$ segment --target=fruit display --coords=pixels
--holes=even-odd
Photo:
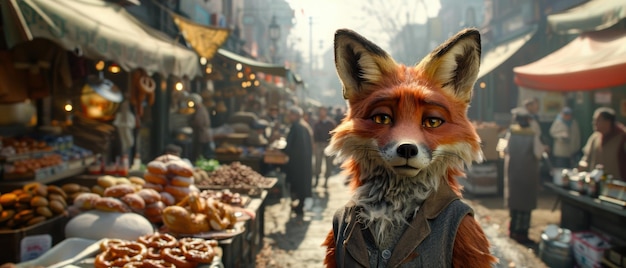
[[[217,240],[207,240],[199,238],[184,238],[178,239],[169,234],[156,232],[152,234],[148,234],[140,237],[134,241],[118,239],[106,239],[100,243],[100,251],[94,260],[95,267],[156,267],[196,267],[201,264],[210,264],[218,257],[219,249]]]
[[[163,222],[168,231],[179,234],[194,234],[203,233],[211,231],[222,231],[228,229],[233,229],[237,222],[237,218],[235,214],[235,210],[229,205],[223,203],[210,197],[202,197],[198,192],[193,192],[180,202],[173,206],[166,207],[163,211]]]
[[[68,193],[61,187],[53,185],[46,185],[36,182],[25,184],[22,188],[0,195],[0,230],[11,230],[29,226],[43,222],[57,215],[66,213]]]

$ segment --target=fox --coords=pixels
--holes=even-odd
[[[344,118],[331,133],[331,139],[324,152],[341,164],[342,172],[348,177],[351,196],[345,206],[337,210],[333,217],[333,227],[321,245],[326,248],[323,263],[326,267],[490,267],[499,260],[490,252],[490,244],[480,224],[475,220],[472,208],[462,200],[462,187],[456,179],[464,175],[465,168],[483,160],[480,139],[467,114],[480,65],[481,48],[480,33],[476,28],[467,28],[460,31],[438,46],[414,66],[399,64],[383,49],[351,29],[337,29],[334,36],[335,67],[348,108]]]

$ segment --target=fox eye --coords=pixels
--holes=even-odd
[[[380,124],[385,124],[383,125],[391,124],[392,120],[391,116],[390,116],[386,114],[375,114],[377,115],[373,115],[371,118],[375,123]]]
[[[433,117],[427,117],[423,122],[423,126],[429,128],[436,128],[440,126],[440,125],[444,123],[444,120],[439,118]]]

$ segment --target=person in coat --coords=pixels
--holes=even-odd
[[[213,158],[213,151],[215,148],[211,126],[211,121],[208,110],[207,110],[202,101],[202,97],[200,95],[193,93],[190,98],[194,103],[195,111],[191,118],[190,126],[193,128],[193,150],[192,161],[196,161],[201,156],[207,159]]]
[[[289,161],[285,166],[286,181],[290,184],[291,190],[294,195],[294,201],[297,200],[297,204],[293,209],[297,216],[303,216],[304,199],[312,197],[312,179],[313,135],[311,128],[302,118],[303,114],[302,109],[296,106],[292,106],[289,110],[288,119],[291,124],[286,139],[286,147],[282,150],[289,156]]]
[[[573,118],[572,109],[568,107],[564,107],[552,124],[550,128],[550,134],[553,139],[553,146],[552,153],[554,157],[554,166],[560,168],[573,168],[576,155],[579,152],[581,144],[580,130],[577,121]]]
[[[540,180],[539,161],[544,150],[543,145],[531,125],[531,115],[524,109],[514,109],[513,114],[514,122],[510,127],[506,135],[508,142],[504,150],[505,156],[504,168],[505,175],[504,184],[504,197],[505,204],[509,209],[510,215],[509,236],[520,243],[525,244],[533,243],[528,237],[528,231],[530,227],[531,215],[532,210],[537,207],[538,184]]]
[[[599,164],[603,165],[605,174],[611,174],[615,179],[626,180],[626,144],[626,132],[623,125],[616,121],[616,115],[613,109],[606,107],[600,107],[594,111],[593,120],[594,132],[591,134],[582,150],[583,156],[579,163],[579,169],[590,171]]]

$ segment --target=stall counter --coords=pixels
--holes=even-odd
[[[612,245],[626,245],[626,232],[624,232],[624,226],[626,226],[626,210],[615,205],[605,203],[598,199],[583,195],[575,191],[566,189],[552,183],[545,183],[546,187],[558,195],[561,206],[561,227],[571,230],[573,232],[590,230],[610,236]]]

